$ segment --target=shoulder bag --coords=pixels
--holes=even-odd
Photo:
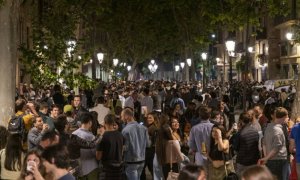
[[[173,165],[172,157],[173,145],[173,141],[172,143],[171,150],[170,157],[171,155],[170,162],[170,172],[168,174],[167,180],[177,180],[179,175],[179,173],[173,172],[173,167],[172,163]]]

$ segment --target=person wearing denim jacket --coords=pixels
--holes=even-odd
[[[125,122],[127,123],[127,124],[122,131],[125,140],[124,151],[125,172],[127,177],[127,179],[134,180],[139,180],[144,166],[145,156],[146,147],[150,147],[150,142],[147,129],[146,127],[138,123],[134,120],[134,115],[132,110],[128,108],[126,108],[122,111],[121,115],[121,119]]]

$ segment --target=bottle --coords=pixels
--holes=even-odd
[[[202,154],[206,154],[207,153],[206,148],[206,146],[205,142],[202,142],[201,145]]]

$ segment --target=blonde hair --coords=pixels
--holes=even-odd
[[[244,180],[275,180],[275,179],[271,173],[266,167],[262,166],[254,165],[255,166],[251,166],[244,171],[242,172],[241,179]]]

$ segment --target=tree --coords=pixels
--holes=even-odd
[[[87,60],[88,54],[82,54],[78,54],[80,48],[81,50],[82,40],[76,38],[76,29],[79,22],[81,13],[80,8],[80,1],[62,1],[56,0],[52,1],[40,0],[34,2],[31,7],[33,13],[31,14],[32,20],[32,34],[31,38],[32,42],[32,46],[28,46],[27,44],[23,44],[19,47],[22,54],[22,62],[25,66],[25,73],[31,74],[31,79],[36,85],[41,86],[48,84],[58,83],[59,80],[63,80],[67,86],[72,88],[79,86],[83,88],[90,88],[95,84],[92,80],[80,74],[74,74],[73,69],[78,68],[81,64]],[[82,58],[78,58],[78,55],[81,55]],[[56,69],[60,69],[59,73]]]
[[[1,119],[0,120],[0,124],[6,126],[9,119],[14,112],[14,106],[16,83],[16,65],[17,57],[18,31],[18,27],[17,27],[19,15],[20,1],[18,0],[8,0],[0,2],[0,42],[1,40],[0,47],[0,79],[2,84],[0,87],[0,104],[1,110],[0,115]]]

